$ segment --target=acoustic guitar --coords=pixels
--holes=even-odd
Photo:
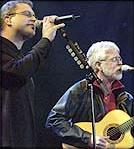
[[[107,140],[107,149],[128,149],[134,147],[134,140],[133,136],[132,136],[130,131],[131,129],[134,125],[134,117],[130,117],[128,114],[121,110],[112,110],[104,116],[104,118],[100,121],[96,123],[95,124],[96,135],[99,136],[109,136]],[[92,130],[92,123],[88,122],[79,122],[74,124],[76,125],[85,131],[90,132],[91,134]],[[79,149],[75,147],[64,143],[63,143],[62,144],[63,149]]]

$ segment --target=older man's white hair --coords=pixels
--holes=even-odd
[[[120,50],[119,48],[114,42],[108,41],[101,41],[99,42],[93,43],[89,49],[87,53],[87,57],[89,65],[94,69],[95,69],[95,63],[101,60],[104,60],[106,57],[106,53],[105,55],[106,51],[112,50],[110,49],[114,49],[117,50],[120,54]]]

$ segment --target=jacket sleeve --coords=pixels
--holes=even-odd
[[[51,42],[46,38],[42,38],[32,49],[29,53],[22,57],[14,57],[10,56],[10,54],[5,53],[3,49],[2,50],[2,70],[5,76],[6,75],[14,76],[19,76],[27,78],[27,77],[31,77],[39,67],[42,62],[44,61],[48,54],[51,46]]]
[[[1,72],[2,76],[0,79],[0,84],[1,84],[3,88],[10,88],[23,86],[26,82],[28,78],[32,77],[35,72],[37,71],[40,66],[45,60],[50,50],[51,46],[51,42],[46,38],[42,38],[32,49],[31,51],[24,56],[16,55],[15,54],[11,49],[10,52],[6,52],[6,48],[5,47],[3,47],[7,45],[3,45],[2,48],[1,53],[2,51],[2,57],[1,66],[2,66],[0,69],[2,69]]]
[[[62,142],[78,147],[88,147],[88,142],[90,137],[90,133],[87,132],[78,127],[79,126],[74,125],[73,118],[79,109],[78,91],[78,87],[74,86],[67,90],[67,91],[61,98],[57,103],[52,109],[49,114],[46,123],[46,128],[49,128],[61,138]]]

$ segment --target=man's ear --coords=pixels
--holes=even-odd
[[[96,70],[99,70],[97,71],[102,70],[101,63],[102,62],[96,62],[95,65]]]
[[[7,15],[6,14],[3,20],[3,22],[9,26],[11,26],[11,16]]]

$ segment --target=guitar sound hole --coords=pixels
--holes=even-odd
[[[109,128],[107,132],[107,136],[111,137],[109,139],[114,141],[119,139],[121,135],[121,133],[118,128],[114,127],[110,127],[112,128]]]

